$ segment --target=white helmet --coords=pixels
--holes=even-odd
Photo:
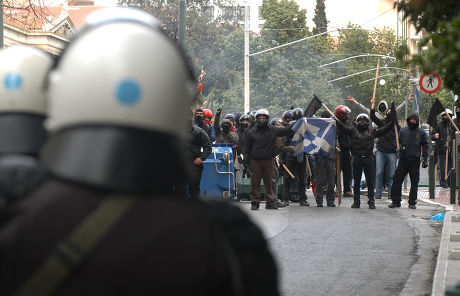
[[[48,72],[52,65],[52,61],[50,57],[42,51],[35,47],[20,45],[17,45],[0,50],[0,77],[2,82],[0,86],[0,112],[16,112],[46,115],[47,111],[45,88],[44,82]]]
[[[193,78],[183,55],[177,47],[161,31],[155,18],[137,9],[119,7],[99,10],[88,16],[88,26],[82,29],[66,49],[60,59],[56,70],[51,73],[49,93],[50,97],[50,117],[46,127],[53,131],[80,125],[112,125],[141,128],[169,134],[184,139],[187,131],[188,113],[194,93],[194,85]],[[171,114],[174,114],[175,123],[171,125]]]
[[[46,132],[43,125],[47,112],[47,107],[45,85],[45,81],[52,64],[52,58],[35,47],[20,45],[16,45],[0,50],[0,140],[0,153],[4,154],[13,153],[37,154],[46,137]]]
[[[269,116],[269,111],[265,109],[260,109],[258,110],[257,110],[255,114],[255,116],[256,120],[258,116],[261,115],[265,115],[267,118],[268,120]]]
[[[442,116],[447,113],[452,117],[453,112],[451,111],[453,110],[448,109],[444,109],[446,110],[442,112],[441,115]]]
[[[67,180],[119,192],[164,192],[174,184],[185,182],[186,173],[184,143],[190,130],[189,112],[195,93],[194,78],[184,54],[161,30],[156,19],[141,10],[120,7],[97,11],[88,16],[86,25],[73,38],[62,54],[49,80],[49,119],[47,126],[52,132],[42,151],[42,161],[53,174]],[[158,172],[155,167],[170,166],[170,170]]]
[[[363,119],[367,121],[368,123],[369,121],[369,116],[367,114],[363,113],[359,114],[356,118],[356,121],[360,121],[358,120]]]

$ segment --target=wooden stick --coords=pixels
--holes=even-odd
[[[322,102],[322,106],[332,115],[330,116],[334,116],[334,115],[328,107],[323,103]]]
[[[279,160],[279,156],[276,156],[275,159],[276,163],[278,166],[279,168],[280,165]]]
[[[437,164],[435,164],[434,171],[435,174],[434,179],[435,187],[436,189],[437,174]]]
[[[380,57],[378,60],[376,74],[374,86],[373,95],[372,100],[373,98],[372,105],[371,109],[374,109],[375,107],[375,99],[377,84],[379,71],[380,59]]]
[[[235,151],[235,167],[238,169],[240,169],[238,158],[238,154],[236,148]]]
[[[401,150],[400,149],[399,139],[399,135],[397,127],[397,124],[394,124],[395,134],[396,139],[397,151]]]
[[[337,173],[337,183],[338,201],[338,205],[342,204],[341,203],[341,198],[342,196],[341,189],[342,191],[341,186],[341,162],[340,153],[338,153],[337,156],[337,163],[336,167]]]
[[[460,130],[455,123],[449,114],[447,112],[444,114],[446,114],[453,125],[455,127],[456,131],[460,133]]]
[[[315,195],[314,181],[310,165],[308,157],[308,155],[304,156],[306,157],[306,163],[307,167],[310,177],[310,181],[313,194]]]
[[[283,163],[282,167],[283,165],[283,167],[286,171],[291,177],[293,179],[295,179],[295,177],[290,171],[284,163]]]
[[[448,147],[448,143],[446,140],[446,153],[445,168],[445,181],[447,181],[448,167],[448,157],[449,151]]]

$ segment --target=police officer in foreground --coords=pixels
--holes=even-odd
[[[185,180],[183,144],[186,138],[189,108],[194,91],[193,77],[182,54],[161,30],[157,21],[146,13],[128,8],[115,8],[106,10],[99,10],[88,16],[88,24],[69,44],[50,76],[49,86],[50,102],[49,136],[42,153],[43,162],[52,176],[27,199],[17,205],[19,214],[0,234],[0,295],[278,295],[277,269],[261,232],[241,210],[225,202],[206,202],[172,194],[172,184]],[[175,113],[175,124],[170,124],[169,115]]]
[[[0,226],[14,214],[9,210],[12,205],[34,189],[42,180],[45,175],[45,170],[37,159],[39,150],[46,139],[46,132],[43,124],[47,115],[44,82],[52,63],[51,57],[38,49],[30,46],[17,45],[0,50],[0,77],[3,82],[0,86],[0,210]]]

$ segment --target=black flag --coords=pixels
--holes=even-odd
[[[390,110],[391,108],[390,114],[391,112],[391,117],[394,123],[397,124],[398,122],[397,114],[395,106],[395,103],[394,100],[391,104]]]
[[[305,108],[304,115],[306,117],[311,117],[320,109],[322,105],[322,101],[315,95],[313,95],[313,97],[306,109]]]
[[[442,104],[439,100],[437,97],[431,108],[429,114],[427,122],[431,127],[436,128],[437,128],[438,125],[437,120],[437,115],[444,111],[445,111],[445,109]]]

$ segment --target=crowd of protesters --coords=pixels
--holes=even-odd
[[[375,209],[375,199],[381,199],[383,195],[391,199],[390,208],[401,208],[401,194],[403,180],[409,175],[411,187],[408,202],[410,210],[416,208],[417,192],[420,175],[420,163],[423,168],[427,168],[429,137],[425,130],[421,128],[419,115],[415,113],[407,116],[405,127],[401,127],[398,120],[402,115],[406,102],[396,107],[383,101],[376,104],[375,98],[371,100],[372,107],[369,109],[349,95],[348,100],[363,112],[352,118],[350,108],[344,105],[337,106],[333,115],[330,111],[319,112],[321,118],[335,118],[337,128],[336,141],[326,155],[312,155],[295,152],[292,128],[298,120],[302,119],[307,111],[300,108],[292,108],[284,112],[281,118],[271,118],[266,108],[246,113],[227,114],[221,120],[221,109],[217,110],[215,117],[210,109],[199,109],[195,111],[194,124],[202,125],[209,136],[210,142],[235,144],[241,166],[240,177],[251,178],[250,188],[251,210],[258,210],[261,199],[260,187],[261,181],[272,186],[264,186],[265,209],[274,209],[288,206],[294,195],[301,206],[310,206],[306,190],[311,187],[317,207],[323,207],[323,196],[328,207],[335,207],[338,193],[337,171],[341,172],[340,193],[345,197],[353,197],[352,208],[360,208],[361,189],[367,187],[368,205],[370,209]],[[448,171],[452,164],[451,149],[455,130],[447,117],[447,112],[452,117],[452,112],[447,108],[441,115],[442,119],[437,128],[432,131],[431,140],[435,142],[435,151],[440,172]],[[440,187],[448,187],[447,175],[440,173]],[[278,180],[283,177],[283,191],[278,193]],[[296,194],[291,193],[291,189],[296,187]],[[455,111],[460,116],[460,108]]]

